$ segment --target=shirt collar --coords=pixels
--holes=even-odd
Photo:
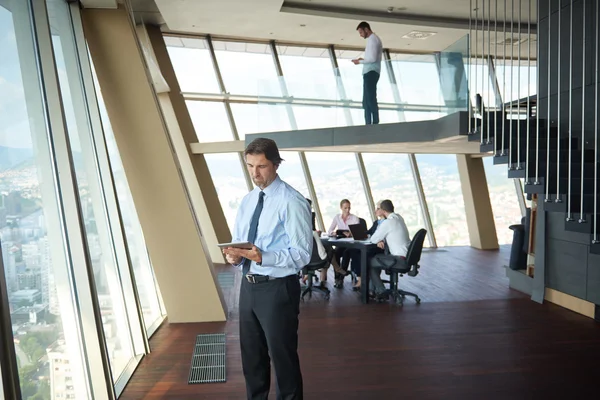
[[[274,181],[268,186],[264,189],[262,191],[266,194],[264,195],[269,196],[275,193],[279,188],[282,184],[282,180],[279,177],[279,175],[277,175]]]

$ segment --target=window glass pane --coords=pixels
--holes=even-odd
[[[438,246],[469,245],[470,241],[468,231],[464,204],[456,157],[455,155],[432,154],[420,154],[416,155],[423,186],[433,225]]]
[[[302,194],[305,198],[310,198],[306,181],[300,160],[299,153],[290,151],[281,151],[280,154],[284,160],[278,169],[278,173],[282,180],[283,180],[289,184]]]
[[[225,88],[228,93],[235,94],[269,96],[281,96],[281,90],[272,54],[270,45],[266,44],[261,44],[237,42],[228,42],[214,41],[213,44],[220,71],[224,81]]]
[[[351,213],[363,218],[368,223],[371,217],[354,153],[307,152],[306,155],[326,230],[328,229],[336,214],[340,214],[340,201],[345,198],[351,201]]]
[[[97,97],[104,130],[105,138],[118,200],[125,232],[130,258],[132,263],[135,280],[144,318],[145,328],[149,328],[161,318],[163,314],[160,304],[156,281],[149,257],[141,226],[127,179],[125,173],[110,122],[98,83],[96,79],[95,71],[93,71]]]
[[[299,98],[329,99],[334,100],[339,98],[337,87],[332,65],[327,48],[313,48],[290,46],[278,46],[279,57],[282,67],[289,95]]]
[[[482,94],[482,100],[485,106],[497,106],[495,94],[494,83],[489,74],[489,70],[487,62],[485,60],[477,59],[473,59],[470,65],[470,70],[472,83],[471,98],[472,104],[476,105],[476,94]],[[500,90],[502,91],[501,85]]]
[[[487,157],[483,159],[489,193],[499,244],[508,244],[512,243],[513,231],[509,229],[509,225],[520,224],[522,216],[515,187],[513,180],[507,178],[506,166],[494,165],[492,157]]]
[[[62,213],[59,209],[49,137],[46,127],[34,46],[28,1],[17,1],[0,4],[0,130],[0,250],[6,279],[22,394],[25,399],[33,397],[55,399],[57,395],[68,395],[83,399],[89,398],[85,382],[85,367],[82,361],[80,332],[78,328],[73,289],[69,276],[70,267],[66,252],[68,245],[64,240],[65,234],[61,226]],[[70,362],[70,371],[54,372],[52,359]],[[61,385],[60,391],[51,389],[51,385]],[[67,388],[64,384],[68,378],[71,383]]]
[[[229,227],[233,232],[237,211],[242,199],[248,192],[247,187],[239,157],[237,153],[225,153],[221,154],[204,154],[212,178],[225,216]]]
[[[167,45],[167,49],[173,65],[178,82],[182,92],[215,93],[221,93],[209,52],[204,39],[190,38],[180,38],[165,36],[165,41]]]
[[[394,73],[399,89],[402,102],[410,104],[439,105],[445,105],[440,87],[438,71],[433,55],[420,55],[418,56],[394,53],[390,55],[392,56]]]
[[[381,124],[388,123],[396,123],[401,122],[400,115],[398,111],[387,110],[383,110],[379,109],[380,122]],[[353,123],[353,125],[362,125],[365,123],[364,110],[360,109],[352,108],[351,112]],[[404,112],[406,119],[407,112]],[[422,112],[417,114],[423,114]]]
[[[197,101],[186,100],[186,104],[199,142],[214,142],[229,141],[233,140],[233,136],[226,112],[224,103],[219,102]]]
[[[243,104],[233,103],[231,106],[232,111],[240,139],[245,138],[245,134],[266,132],[287,131],[291,130],[288,113],[285,105],[261,104]]]
[[[520,98],[525,98],[536,94],[537,77],[536,70],[536,62],[532,60],[530,69],[526,61],[521,61],[521,67],[514,59],[512,68],[510,60],[498,60],[495,66],[496,74],[501,94],[504,102],[506,102]],[[512,87],[511,85],[512,78]]]
[[[362,73],[363,65],[354,65],[350,60],[365,56],[363,52],[343,50],[336,50],[337,58],[346,98],[357,101],[362,101],[363,95],[363,75]],[[394,99],[388,71],[387,64],[384,59],[381,64],[381,69],[380,78],[377,85],[377,97],[379,103],[395,103]]]
[[[53,6],[48,8],[50,21],[56,24],[52,32],[52,39],[70,143],[73,154],[73,159],[87,240],[103,321],[103,326],[114,379],[116,381],[134,355],[128,318],[126,313],[121,280],[114,250],[112,236],[107,222],[108,217],[97,166],[95,160],[97,156],[91,141],[91,132],[83,98],[79,68],[74,62],[77,58],[74,40],[70,29],[64,29],[69,15],[68,4],[55,0]]]
[[[343,108],[339,107],[324,107],[314,106],[294,105],[292,107],[296,119],[298,130],[309,129],[315,129],[333,127],[347,126],[352,125],[346,116]]]
[[[404,154],[363,153],[363,159],[368,176],[374,203],[386,199],[391,200],[395,207],[395,212],[399,213],[404,219],[409,230],[411,237],[420,229],[426,227],[423,218],[423,214],[420,206],[409,160],[408,155]]]

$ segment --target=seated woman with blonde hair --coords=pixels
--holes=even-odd
[[[349,225],[359,224],[360,222],[358,217],[350,213],[351,209],[351,202],[347,199],[342,199],[340,205],[341,213],[336,215],[333,220],[328,231],[329,236],[335,236],[337,231],[343,231],[345,236],[350,237]],[[343,280],[346,275],[348,275],[347,268],[349,261],[348,257],[344,257],[348,260],[344,263],[345,268],[341,267],[341,272],[336,271],[335,278],[335,287],[340,289],[343,285]],[[338,265],[341,265],[341,260],[347,249],[337,247],[335,251],[334,259]]]

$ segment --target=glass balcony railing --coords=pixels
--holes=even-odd
[[[338,68],[294,68],[286,67],[285,78],[279,77],[258,80],[258,102],[256,120],[258,131],[265,132],[365,125],[363,102],[363,65],[355,65],[351,62],[358,52],[339,51],[337,55]],[[468,37],[466,36],[440,53],[420,55],[394,54],[391,59],[383,59],[377,89],[380,123],[395,123],[436,119],[460,111],[467,111],[468,97],[466,71],[468,56]]]

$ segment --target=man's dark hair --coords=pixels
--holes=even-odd
[[[280,155],[278,148],[276,144],[272,139],[262,138],[257,138],[250,143],[246,148],[244,154],[245,156],[249,154],[253,155],[264,154],[267,159],[272,162],[275,166],[279,166],[283,160]]]
[[[361,29],[366,29],[371,30],[369,22],[363,21],[361,22],[360,22],[356,29],[357,30]]]
[[[381,201],[380,206],[379,206],[383,211],[391,213],[394,212],[394,206],[391,200],[386,200],[388,199]]]

